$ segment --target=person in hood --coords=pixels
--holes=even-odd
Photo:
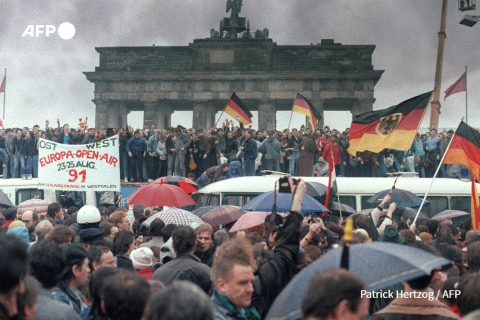
[[[327,177],[329,174],[330,166],[328,162],[326,162],[324,158],[320,156],[317,163],[315,164],[314,169],[314,173],[316,177]]]

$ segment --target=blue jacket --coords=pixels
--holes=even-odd
[[[126,147],[127,152],[138,153],[142,153],[146,151],[146,148],[145,139],[141,137],[137,138],[133,137],[128,140]]]

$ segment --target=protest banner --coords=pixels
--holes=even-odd
[[[114,136],[109,138],[89,144],[79,145],[70,145],[62,144],[43,139],[39,140],[39,160],[38,189],[44,189],[86,191],[120,191],[120,170],[118,136]]]

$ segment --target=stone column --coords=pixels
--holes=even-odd
[[[201,125],[206,129],[208,125],[213,126],[215,123],[215,116],[217,111],[213,105],[207,101],[195,101],[193,104],[193,128],[198,129]]]
[[[108,109],[108,128],[118,128],[119,126],[120,121],[119,116],[119,111],[116,105],[112,100]]]
[[[274,100],[261,100],[258,105],[258,130],[276,130],[276,106]]]
[[[173,108],[170,102],[166,100],[159,101],[159,105],[157,109],[156,119],[157,123],[156,124],[158,129],[163,129],[167,127],[172,125],[171,122],[171,116],[173,112]]]
[[[102,100],[96,99],[92,101],[94,102],[96,106],[95,117],[95,128],[100,129],[104,129],[108,128],[109,123],[108,121],[109,115],[110,101],[108,100]]]
[[[315,100],[317,101],[313,101],[312,103],[316,109],[318,113],[321,117],[321,119],[317,119],[317,128],[321,128],[323,129],[324,125],[324,110],[325,100]],[[316,128],[312,128],[315,129],[317,129]]]
[[[130,112],[127,108],[126,104],[123,102],[118,102],[116,105],[116,109],[118,113],[118,128],[126,128],[127,122],[127,117],[129,112]]]
[[[374,100],[372,99],[361,99],[363,100],[358,99],[353,105],[352,110],[352,120],[354,116],[367,112],[373,111],[373,104]]]
[[[155,122],[157,119],[157,111],[158,101],[143,101],[144,109],[144,119],[143,123],[144,129],[149,129],[150,131],[151,125],[151,124]]]

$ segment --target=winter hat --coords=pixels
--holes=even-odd
[[[2,212],[4,216],[7,221],[10,220],[14,220],[16,217],[17,211],[17,207],[15,206],[4,209],[3,208]]]
[[[86,249],[81,245],[76,243],[74,244],[66,244],[61,246],[63,252],[66,258],[66,266],[62,274],[62,278],[65,274],[67,274],[69,270],[71,270],[73,266],[84,260],[84,259],[89,257],[88,256]]]
[[[140,248],[133,250],[130,254],[130,258],[133,264],[133,267],[137,269],[143,269],[151,267],[153,263],[152,259],[154,255],[152,250],[150,248],[144,247],[140,247]]]
[[[87,229],[83,229],[78,232],[78,236],[80,237],[80,242],[85,243],[90,243],[99,240],[103,239],[105,233],[103,229],[97,228],[89,228]]]
[[[16,227],[21,227],[21,226],[25,227],[25,225],[22,221],[16,220],[17,221],[13,221],[8,227],[8,231],[9,230]]]

